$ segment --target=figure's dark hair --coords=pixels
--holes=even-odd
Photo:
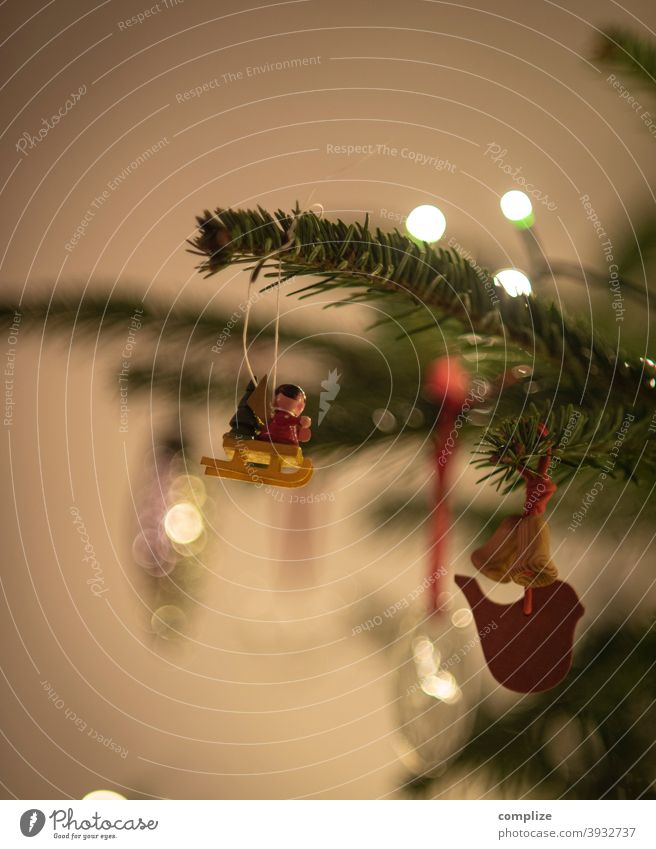
[[[305,394],[301,387],[291,384],[282,384],[275,389],[275,395],[282,394],[286,397],[295,400],[301,396],[305,397]]]

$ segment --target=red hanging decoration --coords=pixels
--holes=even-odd
[[[475,578],[456,575],[455,582],[463,592],[472,610],[480,637],[482,648],[489,670],[497,681],[508,689],[521,693],[539,692],[553,688],[565,678],[571,668],[575,626],[585,611],[575,591],[569,584],[557,580],[548,586],[534,589],[532,593],[532,613],[527,616],[525,612],[525,598],[510,604],[498,604],[486,597]]]
[[[488,541],[472,553],[472,563],[486,577],[501,583],[513,582],[524,587],[524,597],[515,603],[503,605],[493,602],[486,597],[473,577],[456,576],[455,581],[467,598],[475,618],[488,668],[499,683],[516,692],[527,693],[551,689],[563,680],[571,667],[575,626],[584,611],[575,591],[569,584],[557,580],[558,571],[551,558],[549,529],[544,517],[547,503],[556,491],[556,485],[548,475],[551,457],[549,450],[540,460],[536,472],[526,468],[521,472],[527,484],[522,514],[505,518]],[[540,429],[541,438],[549,434],[543,424]]]
[[[558,569],[551,559],[549,527],[544,518],[547,503],[556,491],[556,485],[549,476],[550,454],[548,451],[540,460],[537,473],[526,468],[521,472],[526,482],[526,493],[522,515],[510,516],[503,520],[487,542],[472,553],[472,563],[483,575],[495,581],[505,583],[512,581],[526,588],[527,594],[527,612],[530,612],[531,596],[530,590],[536,587],[548,586],[558,578]],[[544,427],[541,435],[546,436],[547,432]]]
[[[431,517],[428,579],[430,596],[428,612],[435,613],[439,607],[439,598],[446,573],[446,546],[452,520],[448,495],[450,484],[451,461],[455,453],[458,432],[456,425],[458,417],[463,414],[467,396],[468,376],[456,358],[445,356],[433,362],[429,370],[425,384],[425,394],[433,402],[440,405],[440,409],[434,439],[433,457],[435,466],[434,475],[434,508]]]

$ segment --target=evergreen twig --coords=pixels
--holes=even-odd
[[[526,414],[516,415],[487,429],[483,464],[500,468],[501,481],[508,483],[525,466],[525,454],[509,449],[521,439],[516,430],[529,425],[536,433],[539,421],[563,420],[566,404],[576,398],[588,441],[584,449],[561,447],[561,460],[596,468],[612,440],[608,425],[630,416],[636,441],[631,452],[624,448],[621,471],[630,476],[635,473],[631,461],[642,459],[652,474],[656,461],[656,443],[649,425],[656,396],[656,370],[647,358],[635,361],[608,345],[585,324],[565,318],[555,305],[534,296],[513,298],[495,284],[492,276],[452,250],[420,245],[396,230],[390,233],[370,230],[368,218],[362,223],[324,220],[311,213],[277,211],[274,215],[259,207],[255,210],[218,209],[198,218],[199,232],[192,244],[202,259],[198,268],[208,276],[235,262],[259,263],[276,250],[282,278],[311,277],[311,282],[297,290],[305,297],[320,293],[338,295],[342,304],[345,290],[351,290],[349,300],[361,301],[399,292],[413,304],[415,315],[429,314],[430,321],[414,327],[415,332],[455,320],[462,330],[488,337],[498,346],[530,358],[540,376],[538,380],[545,403]],[[292,243],[288,245],[288,234],[294,215],[297,219]]]

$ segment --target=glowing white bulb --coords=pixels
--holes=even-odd
[[[454,703],[461,698],[461,691],[456,682],[454,676],[447,672],[441,671],[436,674],[430,675],[421,680],[421,687],[423,692],[432,697],[448,703]]]
[[[438,241],[442,236],[446,228],[446,220],[444,214],[436,207],[432,205],[420,205],[411,211],[406,220],[406,226],[411,235],[418,239],[429,243]]]
[[[97,791],[92,791],[84,796],[82,800],[124,800],[127,798],[115,791],[107,790],[95,790]]]
[[[517,269],[511,268],[500,269],[495,275],[494,278],[496,284],[502,286],[510,296],[515,297],[522,295],[529,295],[532,290],[530,281],[526,275]]]
[[[500,200],[500,204],[503,215],[510,221],[518,222],[527,219],[532,213],[532,205],[528,196],[523,192],[516,190],[512,190],[505,193]]]
[[[198,538],[203,530],[203,519],[197,508],[189,502],[180,502],[175,504],[168,510],[164,519],[164,528],[167,536],[174,542],[182,544],[189,544]]]

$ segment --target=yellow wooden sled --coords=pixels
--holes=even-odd
[[[222,460],[204,456],[201,461],[207,475],[258,484],[267,484],[283,487],[301,487],[308,483],[313,474],[314,469],[310,458],[304,458],[300,446],[261,440],[240,439],[227,434],[223,438],[223,447],[228,459]]]
[[[228,433],[223,436],[223,447],[228,460],[222,460],[205,456],[200,461],[206,468],[204,474],[228,479],[239,480],[259,485],[264,483],[282,487],[301,487],[308,483],[313,474],[314,468],[310,459],[304,458],[299,445],[237,437]],[[249,398],[248,405],[264,424],[268,418],[267,387],[268,378],[265,374]]]

